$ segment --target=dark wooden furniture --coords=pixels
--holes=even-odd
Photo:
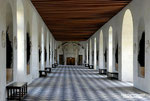
[[[44,69],[48,72],[46,73],[51,73],[51,68],[49,67],[47,67]]]
[[[55,63],[56,68],[58,65],[58,63]]]
[[[118,73],[116,72],[107,72],[107,77],[110,79],[117,79],[118,81]]]
[[[56,68],[56,65],[54,64],[52,64],[52,68]]]
[[[102,75],[106,75],[107,73],[107,69],[99,69],[99,74]]]
[[[94,66],[93,65],[89,65],[89,69],[94,69]]]
[[[47,75],[47,70],[39,70],[39,77],[46,77]]]
[[[68,65],[75,65],[75,58],[73,57],[67,57],[67,62],[66,60],[67,64]]]
[[[6,87],[7,91],[7,99],[10,100],[17,100],[21,101],[23,98],[27,93],[27,82],[17,82],[13,83],[9,85]]]
[[[60,65],[64,65],[64,55],[59,55],[59,63]]]
[[[85,64],[85,67],[89,67],[89,64]]]

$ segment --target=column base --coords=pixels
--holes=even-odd
[[[107,73],[107,69],[99,69],[99,74],[102,75],[106,75]]]
[[[107,78],[111,79],[115,79],[118,80],[118,73],[114,72],[107,72]]]

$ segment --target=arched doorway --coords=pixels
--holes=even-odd
[[[6,82],[7,84],[13,81],[13,75],[14,77],[13,73],[14,71],[13,64],[14,66],[13,62],[13,58],[14,60],[13,55],[13,36],[14,38],[13,33],[13,18],[12,9],[10,4],[7,4],[6,13]]]
[[[78,42],[65,42],[61,43],[57,48],[58,53],[59,51],[58,57],[59,55],[58,59],[59,57],[59,63],[63,64],[67,65],[65,64],[70,65],[76,65],[74,64],[78,65],[82,65],[84,60],[83,59],[84,54],[85,50],[85,49],[82,44],[81,44]]]
[[[112,65],[113,61],[113,29],[110,25],[109,30],[109,37],[108,44],[109,54],[108,58],[109,56],[108,68],[108,72],[113,72],[113,63]]]
[[[121,71],[121,80],[124,81],[129,81],[133,82],[133,21],[131,12],[128,8],[128,10],[126,10],[123,20],[122,31],[122,50],[121,48],[122,52],[122,57],[121,62],[122,60]]]

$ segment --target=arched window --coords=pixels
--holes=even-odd
[[[109,63],[108,70],[109,72],[113,72],[113,65],[112,67],[113,59],[113,29],[110,25],[109,32],[109,40],[108,44],[109,48]]]
[[[122,41],[122,57],[121,55],[122,59],[120,60],[122,60],[121,71],[121,77],[122,81],[129,81],[133,82],[133,20],[131,12],[129,9],[127,9],[124,16],[123,20],[122,31],[122,39],[121,37]]]
[[[22,0],[17,0],[17,73],[21,73],[19,74],[23,76],[25,70],[24,66],[26,65],[24,64],[25,58],[25,53],[24,55],[25,49],[25,41],[23,41],[25,38],[25,33],[23,32],[25,32],[24,28],[25,30],[24,23],[24,6]],[[21,76],[18,76],[17,79],[21,79],[20,80],[22,79]]]
[[[99,43],[99,65],[100,69],[104,69],[104,53],[103,50],[104,52],[103,47],[103,43],[104,45],[103,40],[103,33],[104,32],[100,31],[100,35],[99,40],[100,38]]]

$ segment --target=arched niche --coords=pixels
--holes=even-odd
[[[119,49],[118,42],[118,38],[116,38],[116,42],[115,55],[115,70],[118,71],[118,67],[119,69],[118,65],[119,61],[118,63],[119,56],[118,58],[118,47]]]
[[[39,64],[41,61],[41,49],[39,47]]]
[[[138,47],[138,60],[137,58],[138,62],[138,76],[144,78],[145,76],[145,26],[144,19],[140,19],[139,25],[138,28],[138,44],[139,42]]]
[[[49,42],[49,62],[51,58],[50,59],[51,55],[51,47]]]
[[[58,63],[57,60],[57,49],[55,49],[55,53],[54,57],[55,55],[54,59],[56,63]]]
[[[107,67],[107,61],[108,63],[107,58],[107,48],[106,48],[104,53],[105,61],[105,67]]]
[[[44,61],[46,62],[47,60],[47,51],[46,46],[44,49],[45,57]]]
[[[113,63],[112,65],[113,61],[113,30],[112,26],[109,27],[109,31],[108,35],[109,35],[108,45],[109,49],[108,47],[109,51],[109,59],[108,66],[109,64],[108,68],[108,72],[113,72]]]
[[[101,29],[100,34],[99,40],[100,38],[99,46],[99,50],[100,51],[99,54],[100,52],[99,57],[100,61],[99,59],[99,65],[100,69],[104,69],[104,48],[103,44],[104,46],[103,37],[103,31]]]
[[[27,65],[27,74],[30,74],[30,64],[31,50],[31,43],[32,45],[31,40],[30,28],[30,24],[28,23],[27,22],[27,27],[26,40],[26,47],[27,45],[26,53],[27,57],[26,55]]]
[[[131,11],[128,8],[125,13],[123,18],[122,31],[122,36],[121,41],[122,39],[122,46],[121,44],[122,50],[121,48],[122,52],[121,51],[122,55],[121,58],[122,56],[121,63],[122,61],[121,70],[121,80],[124,81],[129,81],[133,82],[133,20]]]
[[[14,70],[13,65],[13,60],[14,62],[13,58],[14,60],[13,55],[13,36],[14,38],[13,33],[13,26],[14,28],[13,23],[13,16],[12,9],[10,4],[7,4],[6,11],[6,82],[7,84],[13,81],[13,75],[14,77],[13,72]]]

